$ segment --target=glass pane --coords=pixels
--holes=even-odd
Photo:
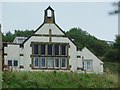
[[[87,62],[87,69],[90,70],[91,69],[90,66],[90,62]]]
[[[61,55],[66,55],[66,47],[67,46],[63,45],[61,47],[62,53],[61,51]]]
[[[61,60],[59,58],[55,58],[55,67],[59,67],[60,63],[59,61]]]
[[[38,45],[34,45],[34,54],[38,54]]]
[[[52,16],[51,10],[47,10],[47,16],[50,17]]]
[[[42,67],[46,67],[46,62],[45,57],[41,57],[40,66]]]
[[[8,60],[8,66],[12,66],[12,60]]]
[[[38,57],[34,57],[34,65],[35,67],[39,67],[39,58]]]
[[[48,55],[52,55],[52,45],[48,45]]]
[[[18,61],[16,60],[14,60],[14,66],[18,66]]]
[[[45,55],[45,49],[46,51],[45,46],[45,45],[41,45],[41,55]]]
[[[62,66],[60,67],[66,67],[67,64],[66,59],[67,58],[62,58]]]
[[[53,67],[53,61],[52,57],[48,57],[48,67],[51,68]]]
[[[55,55],[59,55],[59,45],[55,45],[54,47],[54,51]]]

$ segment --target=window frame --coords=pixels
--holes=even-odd
[[[58,68],[61,69],[70,69],[68,66],[69,62],[68,59],[69,61],[69,53],[68,55],[69,50],[68,52],[69,47],[69,43],[51,43],[45,42],[47,43],[43,42],[31,42],[32,52],[31,59],[32,57],[32,64],[34,66],[30,68],[34,69],[38,69],[36,68],[41,69],[49,69],[47,70],[51,69],[55,69],[53,68],[58,69]],[[37,45],[38,45],[38,54],[34,54],[34,47],[32,46]],[[35,63],[34,59],[35,57],[39,57],[39,60],[36,62],[38,62],[38,66],[35,66],[34,62]],[[51,47],[52,49],[51,48],[52,55],[48,54],[48,46],[51,45]],[[57,58],[59,58],[59,67],[55,67],[58,66],[54,63],[58,62],[54,60]],[[45,58],[45,66],[44,64],[45,67],[42,66],[42,58]],[[63,51],[62,46],[66,47],[64,48],[65,54],[62,54],[62,49]],[[55,46],[57,50],[58,47],[59,49],[57,55],[55,52]],[[64,66],[62,66],[63,64],[62,65],[63,60],[61,59],[65,59],[65,61],[63,62],[65,62]],[[44,48],[44,55],[42,52],[43,46]],[[51,58],[51,61],[48,60]]]
[[[33,63],[34,67],[35,68],[39,68],[39,57],[35,57],[34,58]],[[34,59],[37,58],[38,62],[38,66],[35,66],[35,62],[36,64],[35,60],[37,59]]]
[[[13,60],[13,65],[14,67],[18,67],[18,60]],[[17,61],[17,66],[15,66],[15,61]]]
[[[7,60],[7,65],[9,66],[13,66],[13,65],[12,61],[14,60]],[[9,65],[9,61],[11,61],[11,65]]]
[[[39,62],[40,65],[40,68],[47,68],[46,67],[46,57],[40,57],[40,62],[39,60],[40,64]],[[45,66],[43,67],[42,64],[42,58],[44,58],[45,62]]]
[[[86,71],[92,71],[93,70],[93,60],[84,60],[82,61],[82,65],[84,70],[86,70]],[[89,66],[88,66],[88,63],[89,63]],[[85,64],[83,65],[83,63]],[[89,67],[89,68],[88,68]]]
[[[54,60],[54,68],[59,68],[60,68],[60,59],[59,57],[55,57]],[[57,67],[56,66],[56,59],[58,59],[59,61],[59,66]]]
[[[63,57],[61,59],[61,68],[67,68],[67,58]],[[65,62],[65,67],[62,67],[62,61],[63,63],[62,59],[65,59],[66,64]]]

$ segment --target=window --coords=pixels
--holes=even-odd
[[[8,66],[12,66],[12,60],[8,60]]]
[[[34,42],[30,44],[33,45],[32,48],[32,53],[33,51],[32,56],[32,62],[33,68],[39,68],[43,69],[47,68],[45,69],[50,68],[65,68],[63,69],[67,68],[67,63],[68,53],[67,55],[68,51],[67,49],[68,49],[67,45],[68,47],[67,43],[63,44],[65,43],[60,44],[62,43],[51,43],[53,42],[49,43],[42,43]],[[16,66],[18,65],[18,64],[17,60],[16,62],[11,63]]]
[[[41,68],[45,68],[46,66],[46,62],[45,57],[41,57],[40,64]]]
[[[39,57],[34,57],[34,67],[37,68],[39,67]]]
[[[81,63],[83,63],[83,69],[87,71],[91,71],[92,69],[92,60],[85,60]]]
[[[14,60],[14,66],[18,66],[18,61],[16,60]]]
[[[52,68],[53,66],[53,61],[52,57],[48,57],[48,68]]]
[[[55,63],[55,68],[59,68],[60,66],[60,58],[55,58],[55,59],[54,63],[55,61],[54,65]]]
[[[61,55],[66,55],[66,46],[65,45],[61,45]]]
[[[38,54],[38,45],[34,45],[34,54]]]
[[[55,55],[59,55],[59,45],[55,45],[54,47],[54,51]]]
[[[47,15],[48,17],[52,17],[52,14],[51,10],[47,10]]]
[[[8,60],[8,66],[18,66],[18,60]]]
[[[48,55],[52,55],[52,45],[48,45]]]
[[[62,58],[61,68],[62,66],[63,68],[66,67],[67,64],[66,59],[67,58]]]
[[[45,49],[46,51],[45,46],[45,45],[41,45],[41,55],[45,55]]]

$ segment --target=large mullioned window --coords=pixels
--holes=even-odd
[[[32,57],[33,63],[32,61],[33,68],[42,68],[40,69],[45,68],[51,69],[50,68],[64,69],[68,68],[68,44],[38,44],[34,43],[33,45],[32,43]]]

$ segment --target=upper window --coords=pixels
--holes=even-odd
[[[52,55],[52,45],[48,45],[48,55]]]
[[[34,45],[34,54],[38,54],[38,45]]]
[[[41,55],[45,55],[45,49],[46,51],[45,45],[41,45]]]
[[[61,55],[66,55],[66,46],[65,45],[61,45]]]
[[[54,47],[54,51],[55,55],[59,55],[59,45],[55,45]]]

